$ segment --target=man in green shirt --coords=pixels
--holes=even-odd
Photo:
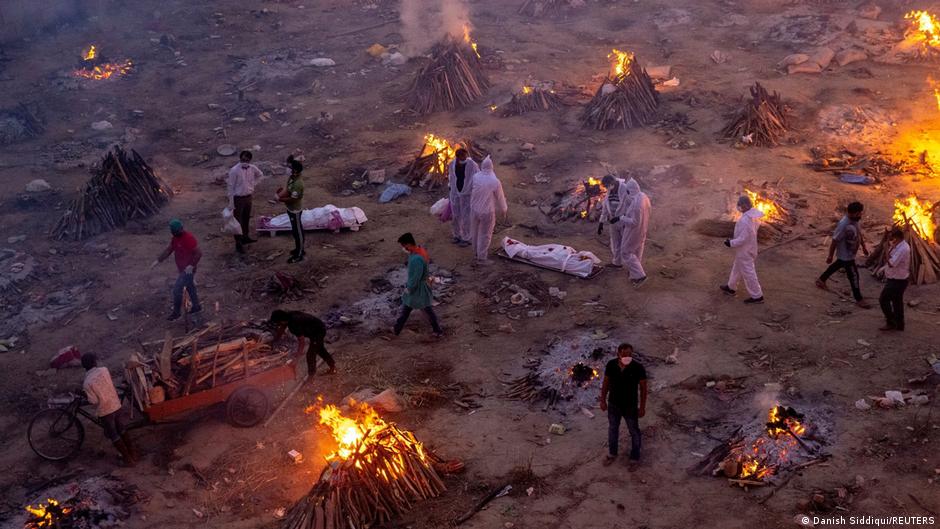
[[[304,233],[301,218],[303,209],[302,202],[304,191],[304,184],[302,178],[303,165],[291,156],[287,159],[292,170],[285,188],[278,189],[277,194],[278,200],[285,204],[290,221],[292,234],[295,244],[295,248],[291,253],[288,263],[296,263],[304,260]]]
[[[394,326],[394,332],[396,336],[400,334],[413,310],[423,310],[428,318],[435,336],[439,337],[443,336],[443,331],[440,326],[436,315],[432,307],[432,294],[429,282],[429,255],[425,249],[417,245],[412,233],[405,233],[398,240],[405,252],[409,254],[407,266],[407,280],[404,293],[402,297],[402,311]]]

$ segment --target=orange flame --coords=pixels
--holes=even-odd
[[[613,60],[612,68],[614,72],[614,77],[626,76],[630,74],[630,66],[634,57],[633,53],[621,51],[617,49],[613,49],[611,53],[608,54],[607,58]]]
[[[908,36],[922,42],[924,47],[940,47],[940,25],[935,16],[926,11],[920,10],[916,10],[910,12],[905,15],[905,19],[911,20],[911,27],[908,32]]]
[[[533,90],[533,88],[529,86],[523,86],[522,91],[523,95],[531,93]]]
[[[95,59],[97,55],[97,50],[96,46],[92,44],[83,52],[82,56],[84,61],[89,61]]]
[[[799,421],[792,417],[787,417],[784,422],[794,434],[801,435],[805,433],[805,427]],[[778,424],[780,420],[779,406],[773,406],[768,413],[768,423],[773,424]],[[776,437],[785,433],[790,433],[785,429],[776,425],[776,427],[768,428],[768,434],[773,437]]]
[[[465,24],[464,28],[464,41],[469,44],[472,49],[478,58],[482,58],[478,50],[477,43],[472,40],[470,36],[470,26]]]
[[[933,220],[933,210],[935,204],[926,200],[921,200],[914,196],[910,196],[903,200],[895,200],[895,208],[893,220],[898,223],[902,223],[906,220],[913,224],[923,238],[928,241],[933,240],[935,229],[935,224]]]
[[[121,76],[125,75],[132,69],[133,65],[132,61],[128,59],[122,62],[110,62],[106,63],[89,65],[74,71],[74,76],[88,79],[97,80],[108,79],[115,75]],[[82,58],[84,62],[93,61],[99,57],[99,51],[95,45],[91,45],[82,52]]]
[[[764,214],[765,220],[774,220],[782,217],[782,213],[779,207],[771,200],[761,196],[757,193],[745,188],[745,192],[751,200],[752,206],[760,211]]]
[[[56,510],[60,514],[67,514],[72,509],[65,507],[54,509],[51,508],[59,507],[59,501],[48,497],[45,504],[41,503],[35,507],[29,505],[24,508],[34,518],[28,521],[27,528],[50,528],[57,524],[56,516],[57,516]]]
[[[423,157],[435,154],[437,155],[436,163],[431,171],[442,175],[447,173],[447,165],[455,156],[456,147],[443,138],[428,132],[424,138],[425,143],[420,156]]]

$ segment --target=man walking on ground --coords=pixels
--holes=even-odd
[[[302,178],[303,165],[291,156],[289,162],[291,172],[285,188],[278,188],[277,197],[279,201],[285,204],[290,221],[292,234],[295,245],[295,249],[291,253],[288,263],[295,263],[303,261],[305,255],[304,240],[304,232],[301,220],[303,208],[302,203],[304,192],[304,184]]]
[[[470,226],[471,213],[470,204],[474,176],[479,170],[478,164],[470,158],[467,149],[461,148],[456,150],[455,157],[448,166],[449,197],[452,215],[453,242],[461,246],[469,246],[471,237]]]
[[[644,416],[647,400],[647,378],[645,368],[632,358],[634,348],[629,344],[623,343],[618,348],[618,358],[608,362],[605,369],[599,402],[602,411],[607,411],[609,424],[608,433],[609,453],[603,463],[605,467],[609,465],[617,458],[619,445],[619,431],[621,419],[626,422],[631,438],[631,449],[628,469],[633,472],[639,464],[641,445],[641,435],[638,419]]]
[[[410,315],[413,310],[423,310],[428,318],[435,336],[440,337],[444,335],[432,306],[432,293],[429,284],[429,255],[424,248],[417,246],[415,239],[411,233],[405,233],[398,240],[405,252],[409,254],[407,268],[407,280],[404,294],[402,296],[402,311],[394,326],[394,335],[400,335]]]
[[[883,267],[886,283],[879,297],[879,302],[887,324],[879,330],[885,331],[903,331],[905,327],[904,316],[904,306],[903,295],[909,283],[911,251],[910,245],[904,239],[904,233],[900,228],[894,227],[890,233],[889,238],[890,243],[887,262]]]
[[[648,196],[641,191],[637,182],[632,178],[626,182],[625,186],[630,198],[630,205],[626,213],[621,220],[624,225],[622,246],[623,262],[629,273],[629,277],[634,286],[638,287],[648,278],[642,265],[642,260],[648,229],[651,206]]]
[[[607,191],[607,194],[602,202],[600,217],[597,232],[599,236],[602,232],[605,222],[609,224],[610,235],[611,265],[618,268],[623,267],[623,256],[622,247],[625,224],[619,221],[626,215],[630,205],[630,197],[623,180],[609,174],[603,177],[602,184]]]
[[[507,216],[508,208],[502,186],[494,171],[492,159],[488,155],[482,162],[480,171],[474,175],[473,186],[470,203],[471,217],[471,234],[477,264],[489,264],[488,253],[496,223],[497,211],[503,217]]]
[[[848,204],[846,214],[839,222],[833,232],[826,263],[830,265],[816,281],[816,287],[827,290],[826,282],[838,269],[844,269],[857,306],[866,309],[870,308],[870,304],[863,299],[860,289],[858,268],[855,261],[857,252],[860,246],[865,256],[869,255],[859,224],[864,208],[860,202],[853,202]],[[836,261],[832,262],[835,254]]]
[[[200,313],[201,308],[194,280],[194,275],[202,254],[195,237],[189,232],[184,230],[182,222],[177,219],[172,219],[169,224],[172,237],[169,245],[151,265],[151,270],[173,253],[179,274],[173,288],[173,311],[167,319],[171,321],[178,319],[181,314],[184,288],[188,293],[191,304],[190,314]]]
[[[306,358],[308,375],[312,377],[317,373],[317,356],[321,357],[329,367],[328,374],[336,373],[336,363],[325,347],[326,326],[320,319],[310,314],[299,311],[274,310],[270,317],[270,322],[277,326],[275,341],[280,339],[287,329],[298,339],[297,357],[304,353],[304,341],[309,339],[309,345],[306,351]]]
[[[255,242],[255,239],[250,238],[250,224],[252,205],[252,196],[258,182],[264,178],[263,174],[258,167],[250,163],[253,156],[250,151],[245,150],[240,153],[240,162],[230,169],[227,178],[227,194],[229,202],[229,206],[233,211],[234,218],[238,221],[242,228],[242,235],[235,235],[236,251],[244,254],[244,245]]]
[[[752,206],[750,198],[746,195],[741,195],[738,200],[737,207],[741,215],[734,226],[734,238],[725,240],[724,244],[735,250],[735,256],[728,283],[719,287],[722,291],[731,296],[735,295],[737,285],[743,277],[747,291],[750,297],[743,302],[747,304],[756,304],[763,303],[764,299],[756,271],[755,263],[758,252],[758,243],[757,236],[760,225],[760,220],[763,216],[762,212]]]
[[[81,356],[81,363],[86,372],[83,384],[83,390],[89,403],[96,407],[96,414],[99,419],[105,435],[113,444],[121,456],[125,465],[132,466],[136,463],[137,457],[132,444],[126,432],[125,418],[122,413],[122,406],[108,369],[97,365],[97,357],[93,354],[87,353]]]

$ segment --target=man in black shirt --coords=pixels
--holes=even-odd
[[[300,311],[290,311],[276,310],[271,313],[270,322],[277,326],[275,341],[283,336],[285,329],[290,331],[298,340],[297,357],[303,352],[305,339],[310,341],[306,354],[308,373],[311,376],[315,375],[317,370],[316,363],[318,355],[323,358],[329,367],[328,375],[336,372],[335,361],[325,348],[326,327],[322,321],[314,316]]]
[[[645,368],[632,358],[634,348],[629,344],[623,343],[618,348],[618,358],[608,362],[605,369],[600,398],[600,409],[608,412],[609,427],[608,434],[609,454],[604,461],[605,466],[610,465],[618,455],[619,428],[621,419],[625,421],[631,436],[631,446],[629,471],[635,470],[639,460],[641,445],[641,436],[638,419],[644,416],[647,397],[647,378]]]

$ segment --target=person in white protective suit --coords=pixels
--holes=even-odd
[[[449,197],[452,215],[453,242],[461,246],[469,246],[471,237],[470,226],[470,201],[474,176],[479,170],[477,163],[470,158],[467,149],[460,148],[456,150],[455,157],[448,166]]]
[[[612,256],[611,265],[618,268],[623,266],[623,257],[622,246],[625,223],[619,222],[626,215],[630,205],[630,198],[625,184],[623,180],[608,174],[603,177],[602,184],[607,191],[607,195],[602,202],[598,228],[596,233],[601,234],[605,223],[609,223],[610,237],[610,247]]]
[[[487,256],[496,223],[497,210],[502,216],[508,215],[508,207],[502,186],[493,169],[492,159],[488,156],[482,161],[480,171],[474,175],[472,192],[470,202],[472,240],[477,263],[490,263]]]
[[[764,299],[756,271],[755,262],[758,252],[758,231],[763,213],[752,206],[751,199],[747,195],[739,197],[737,207],[742,214],[735,224],[734,233],[734,238],[725,240],[724,244],[735,250],[735,257],[727,285],[720,286],[721,290],[729,295],[735,295],[737,285],[742,278],[750,297],[743,302],[750,304],[763,303]]]
[[[625,215],[621,217],[620,222],[623,226],[623,237],[621,245],[622,260],[629,273],[630,280],[636,286],[641,285],[647,277],[642,265],[642,260],[647,234],[651,209],[651,202],[647,195],[641,191],[637,182],[632,178],[626,182],[625,187],[630,199],[630,205]]]

